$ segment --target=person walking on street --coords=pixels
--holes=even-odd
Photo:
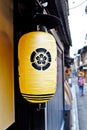
[[[83,90],[84,92],[84,76],[83,72],[79,72],[78,81],[79,90],[80,96],[83,96],[84,94]]]

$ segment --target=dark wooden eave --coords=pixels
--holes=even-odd
[[[68,10],[68,3],[66,2],[65,4],[65,0],[59,0],[61,1],[57,0],[47,0],[49,4],[48,5],[48,10],[49,10],[51,14],[55,15],[60,18],[61,22],[61,30],[57,30],[60,31],[61,34],[60,34],[62,42],[66,45],[71,46],[72,44],[71,38],[69,25],[68,20],[69,11]]]
[[[65,56],[64,59],[65,66],[70,67],[70,65],[74,64],[74,58],[68,57],[70,56]]]
[[[14,17],[15,21],[14,19],[15,25],[17,25],[17,27],[16,27],[18,31],[22,30],[21,33],[24,33],[30,31],[35,30],[36,27],[33,17],[36,13],[42,13],[43,15],[43,7],[39,6],[42,4],[40,3],[48,2],[48,6],[45,9],[47,13],[47,14],[52,15],[54,15],[54,17],[58,18],[60,22],[59,24],[59,21],[57,26],[57,23],[55,27],[54,27],[60,37],[60,39],[63,44],[64,48],[64,52],[66,55],[69,54],[70,47],[72,44],[70,33],[68,20],[68,16],[69,12],[67,11],[68,9],[68,4],[67,0],[65,4],[65,0],[15,0],[14,5],[14,6],[16,9],[17,13],[16,18]],[[39,2],[40,4],[37,3]],[[47,21],[49,21],[48,19]],[[49,27],[48,29],[50,29]]]

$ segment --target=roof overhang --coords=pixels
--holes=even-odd
[[[83,70],[81,69],[86,70],[87,70],[87,64],[82,64],[84,65],[80,65],[78,68],[78,70]]]
[[[68,57],[70,56],[65,56],[64,58],[65,62],[65,66],[70,67],[70,64],[71,66],[74,62],[74,58]]]

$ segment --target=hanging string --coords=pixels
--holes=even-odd
[[[69,10],[77,8],[84,4],[87,0],[84,1],[76,6],[72,7],[73,8],[69,8]]]

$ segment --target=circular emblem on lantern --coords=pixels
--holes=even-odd
[[[32,66],[36,69],[39,70],[43,70],[43,71],[49,68],[50,67],[51,59],[51,55],[49,51],[48,51],[44,48],[40,48],[36,49],[36,50],[32,52],[30,60],[32,62]]]

